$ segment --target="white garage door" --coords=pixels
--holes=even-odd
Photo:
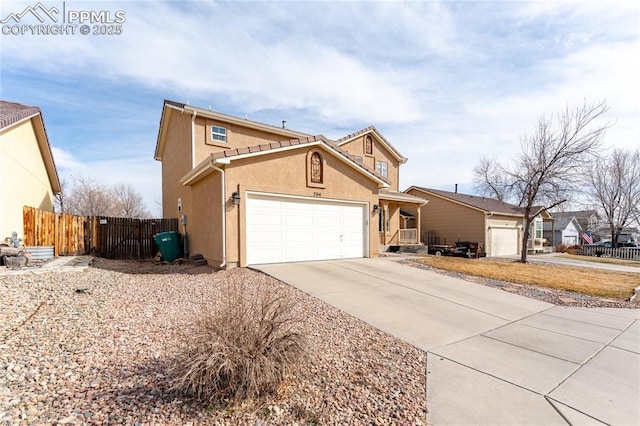
[[[300,199],[263,195],[249,194],[246,203],[246,216],[247,264],[257,264],[349,258],[365,257],[365,237],[364,206],[360,204],[353,204],[315,200]]]
[[[491,256],[497,256],[516,255],[518,252],[518,230],[514,228],[491,228]]]

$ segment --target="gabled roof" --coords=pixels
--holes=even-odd
[[[407,160],[374,126],[370,126],[366,128],[353,133],[337,140],[336,142],[339,147],[357,138],[366,134],[370,134],[374,135],[377,140],[382,143],[389,152],[401,163],[405,163]]]
[[[435,196],[487,213],[493,213],[505,215],[510,215],[522,217],[523,213],[522,209],[518,206],[486,197],[474,195],[470,195],[414,186],[412,186],[403,192],[407,192],[414,189],[423,193],[426,195]]]
[[[213,171],[217,164],[222,166],[241,159],[260,156],[294,149],[305,148],[312,146],[317,146],[322,148],[353,168],[378,183],[379,188],[388,188],[389,184],[384,178],[376,172],[365,165],[355,160],[355,158],[337,146],[334,142],[327,139],[321,135],[313,136],[263,144],[259,145],[221,151],[210,154],[206,159],[189,172],[180,180],[183,185],[190,185],[198,181]]]
[[[165,100],[163,106],[163,110],[161,118],[155,153],[155,160],[161,160],[164,147],[164,143],[171,113],[175,111],[181,113],[185,113],[192,117],[203,117],[226,123],[234,124],[255,129],[282,136],[283,140],[293,138],[309,137],[311,135],[276,126],[262,123],[209,110],[170,100]]]
[[[6,101],[0,100],[0,131],[4,132],[9,131],[11,127],[15,126],[27,120],[31,119],[36,136],[37,141],[49,180],[52,192],[56,194],[61,192],[61,187],[55,164],[51,150],[40,108]]]
[[[556,230],[560,231],[566,229],[569,224],[573,222],[578,232],[582,232],[582,227],[574,216],[566,216],[557,218],[554,212],[554,218],[553,225],[549,222],[544,222],[544,230],[548,231],[552,229],[552,226]]]
[[[570,217],[574,217],[577,219],[588,219],[594,216],[598,216],[597,210],[583,210],[581,211],[571,211],[559,212],[561,211],[553,212],[552,214],[554,218]]]

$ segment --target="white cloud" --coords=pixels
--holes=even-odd
[[[125,82],[134,91],[141,86],[159,98],[170,98],[234,114],[265,117],[264,121],[275,123],[284,118],[297,130],[339,137],[373,123],[409,160],[401,172],[401,185],[448,186],[472,181],[472,170],[481,155],[511,156],[519,150],[519,137],[534,127],[538,116],[587,101],[606,99],[612,108],[606,118],[616,122],[605,140],[612,145],[636,148],[640,142],[640,113],[638,103],[640,64],[637,23],[640,12],[637,2],[623,1],[612,4],[594,1],[477,3],[473,2],[360,3],[356,2],[288,2],[282,3],[148,2],[86,3],[86,8],[124,9],[127,17],[122,37],[16,37],[2,40],[2,69],[47,73],[51,79],[65,79],[70,87],[77,77],[90,80],[85,97],[59,93],[42,96],[55,105],[77,103],[79,108],[89,103],[97,115],[127,107],[134,95],[95,93],[95,88],[109,82]],[[136,135],[138,153],[131,153],[133,128],[146,125],[144,120],[125,124],[121,115],[109,114],[102,119],[117,126],[90,134],[100,144],[79,142],[89,131],[78,122],[64,126],[74,133],[66,139],[61,135],[53,140],[68,170],[84,166],[109,178],[116,176],[140,183],[152,203],[160,189],[159,165],[151,160],[157,129]],[[125,152],[125,160],[96,162],[88,153],[112,148],[111,154]],[[33,92],[46,92],[50,83],[33,81]],[[152,116],[160,118],[160,103]],[[48,131],[53,127],[45,113]]]

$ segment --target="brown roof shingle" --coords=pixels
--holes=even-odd
[[[41,113],[40,109],[37,107],[31,106],[5,101],[0,101],[0,129],[3,129],[12,125],[24,119]]]
[[[489,212],[523,215],[523,212],[519,206],[482,196],[464,194],[440,190],[419,187],[415,186],[416,189],[434,194],[475,208]]]
[[[320,141],[326,145],[336,153],[348,159],[353,163],[367,172],[375,176],[381,180],[388,183],[388,180],[362,163],[356,160],[355,157],[343,150],[334,142],[326,138],[322,135],[318,135],[297,139],[293,139],[265,144],[226,150],[212,153],[210,157],[215,160],[225,158],[230,158],[241,155],[270,151],[281,148],[294,147],[298,145],[304,145]]]

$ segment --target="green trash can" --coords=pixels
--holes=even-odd
[[[169,232],[163,232],[153,235],[154,240],[159,247],[163,260],[170,262],[174,261],[179,255],[180,242],[179,241],[179,233],[174,231]]]

